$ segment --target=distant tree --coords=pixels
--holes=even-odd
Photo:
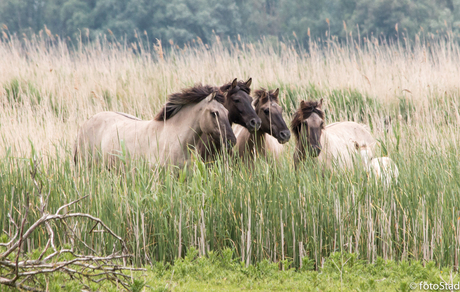
[[[70,36],[74,36],[81,30],[87,28],[91,28],[94,18],[90,17],[91,7],[87,1],[77,0],[70,0],[64,2],[60,11],[59,15],[65,34]]]
[[[239,35],[247,40],[256,41],[263,36],[271,36],[282,39],[296,39],[306,44],[310,38],[325,38],[333,35],[342,39],[352,31],[355,38],[359,29],[361,36],[375,36],[380,38],[393,39],[400,37],[408,37],[412,39],[417,34],[437,33],[442,35],[449,31],[459,32],[460,28],[460,0],[266,0],[0,0],[0,25],[5,24],[10,33],[37,33],[46,26],[54,34],[76,38],[80,33],[84,36],[89,32],[90,40],[99,35],[109,34],[118,39],[135,40],[135,31],[140,35],[147,33],[152,42],[156,37],[166,43],[170,40],[181,46],[199,37],[206,43],[214,42],[216,34],[224,40],[228,36],[234,39]]]

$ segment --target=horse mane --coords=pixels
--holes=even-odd
[[[246,82],[244,81],[238,81],[237,84],[238,88],[243,91],[249,95],[251,91],[250,87],[246,85]],[[233,82],[228,82],[228,83],[221,86],[220,89],[223,92],[228,92],[231,87],[232,83]]]
[[[299,139],[301,127],[303,120],[308,118],[312,113],[317,113],[320,117],[320,118],[324,120],[325,116],[324,111],[319,108],[320,102],[311,100],[309,101],[305,101],[303,102],[303,106],[301,105],[299,109],[295,112],[291,122],[291,129],[297,139]]]
[[[278,105],[278,98],[275,98],[274,96],[274,92],[277,90],[272,90],[268,91],[264,88],[259,88],[261,89],[255,90],[254,94],[254,98],[253,105],[256,110],[261,106],[261,99],[264,93],[268,96],[270,102],[271,101],[276,102]]]
[[[223,93],[218,88],[209,85],[195,84],[194,86],[187,88],[181,90],[181,92],[170,94],[168,100],[162,109],[158,113],[154,118],[154,120],[159,121],[163,121],[168,119],[172,117],[180,111],[182,107],[188,104],[195,104],[200,102],[212,93],[217,91],[215,98],[219,103],[224,103],[225,98]]]

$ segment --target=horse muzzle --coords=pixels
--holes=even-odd
[[[279,135],[279,138],[277,139],[280,144],[282,144],[286,143],[290,140],[291,134],[289,130],[283,130],[285,131],[281,131]]]
[[[255,131],[260,129],[261,125],[261,121],[260,118],[257,117],[257,119],[255,118],[251,119],[247,124],[246,122],[246,128],[251,132]]]

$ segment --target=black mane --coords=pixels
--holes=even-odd
[[[215,99],[220,103],[224,103],[224,96],[222,92],[216,87],[208,85],[196,84],[195,86],[183,89],[180,92],[169,95],[168,101],[161,110],[155,117],[154,119],[158,121],[163,121],[168,119],[172,117],[179,112],[181,108],[185,105],[194,103],[198,103],[214,92],[217,92]]]

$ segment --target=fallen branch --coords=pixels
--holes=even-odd
[[[53,214],[47,213],[46,208],[48,203],[49,193],[44,196],[42,190],[42,186],[36,178],[39,162],[35,161],[31,174],[35,189],[38,194],[40,203],[39,212],[41,217],[28,226],[27,219],[29,212],[29,193],[26,193],[24,210],[20,226],[15,222],[9,213],[8,218],[16,230],[7,234],[13,234],[7,243],[0,244],[1,247],[6,247],[5,251],[0,254],[0,269],[3,273],[0,277],[0,284],[19,289],[30,291],[40,291],[45,290],[38,284],[37,276],[60,272],[72,279],[78,280],[84,287],[88,287],[85,282],[99,283],[106,280],[121,285],[128,290],[132,281],[131,276],[124,274],[125,271],[144,271],[146,270],[125,266],[126,259],[132,257],[124,240],[109,228],[101,219],[85,213],[60,213],[65,210],[88,197],[84,196],[69,203],[63,205]],[[94,222],[94,226],[88,233],[92,232],[98,224],[103,237],[105,232],[114,238],[120,247],[118,251],[115,243],[111,254],[102,256],[96,254],[95,249],[78,236],[68,223],[68,219],[82,219]],[[48,234],[48,239],[44,247],[37,259],[25,259],[21,246],[36,231],[43,226]],[[70,248],[60,248],[55,242],[55,236],[52,225],[56,226],[58,222],[69,235],[71,244]],[[78,250],[76,242],[82,244],[87,250],[88,255]],[[71,255],[69,260],[62,260],[61,256],[65,254]]]

